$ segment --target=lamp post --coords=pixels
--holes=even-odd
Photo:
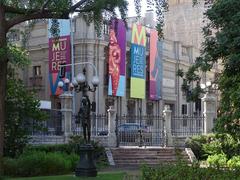
[[[201,84],[201,88],[206,92],[203,97],[202,99],[203,103],[203,107],[204,123],[203,130],[204,134],[211,133],[214,126],[214,121],[216,117],[216,99],[215,92],[213,91],[217,90],[216,84],[213,84],[209,81],[205,83],[207,84]]]
[[[63,84],[68,84],[68,89],[73,90],[78,93],[82,91],[82,98],[80,106],[80,108],[76,117],[76,123],[81,123],[83,129],[84,141],[85,142],[83,145],[79,146],[80,156],[80,160],[75,170],[75,175],[78,176],[86,176],[93,177],[97,176],[97,172],[95,163],[93,157],[93,151],[94,149],[90,142],[91,138],[91,111],[95,112],[96,107],[96,103],[94,102],[91,103],[89,98],[88,96],[88,92],[95,92],[97,87],[99,83],[99,79],[97,75],[93,76],[91,82],[91,86],[86,79],[86,69],[84,68],[83,73],[79,73],[75,78],[74,77],[71,83],[65,79],[64,83],[63,82],[59,82],[59,87],[63,87]]]
[[[88,91],[93,92],[95,92],[97,87],[99,83],[99,79],[98,76],[93,76],[92,81],[92,87],[90,86],[86,80],[85,73],[86,75],[86,70],[84,67],[83,72],[84,73],[79,73],[73,80],[71,85],[77,93],[80,92],[82,92],[82,99],[79,111],[77,116],[76,117],[76,123],[82,123],[84,139],[86,144],[89,144],[90,142],[91,130],[91,111],[95,112],[96,107],[96,103],[94,102],[91,103],[89,98],[87,94]]]

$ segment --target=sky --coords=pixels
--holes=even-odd
[[[135,8],[134,4],[134,0],[128,0],[129,4],[128,11],[128,15],[129,17],[136,16]],[[142,0],[141,6],[142,4],[141,13],[143,17],[145,14],[147,5],[146,4],[146,0]]]
[[[128,17],[131,17],[136,16],[135,8],[134,4],[134,0],[128,0],[129,5],[128,8]],[[144,16],[147,8],[145,7],[147,7],[146,2],[146,0],[140,0],[142,1],[141,4],[142,5],[141,12],[141,16]],[[79,0],[73,0],[74,4],[75,3]]]

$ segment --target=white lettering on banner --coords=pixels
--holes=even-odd
[[[143,56],[144,54],[144,48],[141,48],[137,46],[134,46],[134,54],[139,56]]]
[[[55,70],[59,71],[60,70],[60,66],[58,65],[65,64],[66,64],[66,60],[64,61],[58,61],[52,62],[52,70],[57,71]]]
[[[55,42],[53,41],[52,51],[61,51],[66,50],[67,44],[67,39],[65,38],[61,38],[63,39],[59,39],[58,42]]]
[[[135,78],[136,77],[144,78],[144,69],[145,71],[144,63],[145,53],[145,49],[142,47],[137,46],[133,46],[133,54],[132,59],[133,57],[132,63],[133,61],[132,68],[132,74]]]

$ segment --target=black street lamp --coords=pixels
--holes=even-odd
[[[81,123],[83,128],[83,132],[85,144],[80,146],[79,148],[80,154],[80,160],[76,167],[75,174],[77,176],[83,176],[96,177],[97,175],[97,171],[93,156],[93,151],[94,149],[90,142],[91,136],[91,111],[95,111],[96,107],[96,103],[91,103],[89,98],[87,94],[88,91],[93,92],[95,92],[97,87],[99,83],[99,79],[97,76],[93,76],[92,80],[92,84],[93,86],[91,87],[86,80],[85,73],[86,75],[86,70],[84,67],[83,72],[84,73],[79,73],[75,79],[72,82],[73,87],[76,92],[82,92],[83,96],[82,97],[80,108],[77,116],[76,117],[76,123]]]
[[[86,144],[89,144],[90,142],[91,130],[91,111],[94,112],[95,112],[96,107],[96,103],[94,102],[91,103],[89,98],[87,94],[88,91],[93,92],[95,92],[97,87],[99,83],[99,80],[97,76],[94,76],[92,79],[92,84],[93,86],[91,87],[86,80],[85,76],[86,72],[85,67],[83,70],[83,73],[79,73],[76,78],[74,78],[72,82],[72,86],[76,92],[82,92],[83,95],[79,111],[77,116],[76,117],[76,123],[82,123],[84,139]]]
[[[97,87],[99,83],[99,79],[98,76],[93,76],[91,81],[92,85],[91,87],[86,80],[85,74],[86,76],[86,69],[84,68],[82,73],[80,73],[73,79],[71,83],[67,82],[69,83],[69,87],[71,90],[75,90],[77,93],[82,92],[82,98],[79,111],[76,117],[76,123],[81,123],[83,130],[84,140],[84,144],[79,146],[80,156],[80,160],[75,170],[75,175],[78,176],[82,176],[95,177],[97,176],[97,172],[96,165],[94,161],[93,154],[94,149],[90,142],[91,138],[91,111],[95,112],[96,107],[96,103],[94,102],[91,103],[87,93],[88,91],[93,92],[95,92]],[[63,87],[63,82],[58,85]]]

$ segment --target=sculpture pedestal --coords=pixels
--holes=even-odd
[[[95,162],[93,157],[93,153],[94,149],[92,145],[90,144],[84,144],[86,145],[82,145],[79,147],[80,155],[80,160],[76,168],[75,173],[76,176],[96,177],[97,175],[97,171]]]

